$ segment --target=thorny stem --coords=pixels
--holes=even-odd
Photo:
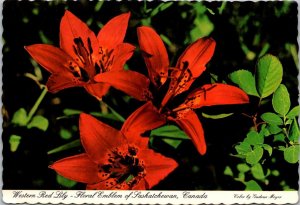
[[[42,92],[33,106],[29,112],[28,116],[27,117],[27,123],[31,120],[34,114],[37,110],[40,104],[44,98],[46,94],[48,91],[47,87],[45,86],[43,86],[43,88]]]

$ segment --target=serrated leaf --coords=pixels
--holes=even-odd
[[[256,181],[252,180],[251,180],[247,182],[244,182],[244,183],[246,186],[245,190],[250,191],[262,191],[261,187],[259,185]]]
[[[251,130],[247,135],[247,136],[244,140],[244,142],[246,142],[250,144],[251,145],[263,144],[264,140],[263,136],[258,134],[256,131]]]
[[[267,144],[263,144],[262,147],[267,151],[268,151],[270,157],[272,154],[273,148],[271,146]]]
[[[281,128],[276,125],[270,124],[268,124],[267,128],[271,134],[277,134],[281,132],[283,130]]]
[[[214,115],[207,114],[202,112],[202,116],[206,118],[215,119],[220,119],[228,117],[234,114],[235,113],[226,113]]]
[[[39,129],[43,131],[46,131],[48,127],[49,124],[48,119],[42,116],[38,115],[34,116],[27,126],[28,130],[29,129],[34,127]]]
[[[186,134],[184,131],[180,130],[177,126],[173,125],[167,125],[153,130],[151,131],[150,136],[161,137],[166,137],[176,139],[190,139]]]
[[[232,169],[228,166],[226,166],[224,171],[224,175],[233,176],[233,174]]]
[[[19,144],[20,144],[21,136],[15,135],[11,135],[9,139],[10,149],[11,152],[15,152],[18,148]]]
[[[289,133],[289,139],[292,141],[298,141],[299,136],[300,134],[299,130],[299,126],[295,118],[294,118],[293,122],[291,126],[291,129]]]
[[[274,135],[274,140],[272,141],[277,142],[275,141],[285,142],[285,137],[283,133],[279,133],[279,134]]]
[[[12,123],[20,126],[26,126],[27,122],[27,113],[25,109],[23,108],[21,108],[17,110],[14,114],[12,119]]]
[[[239,171],[244,173],[250,170],[250,167],[245,163],[241,163],[243,164],[239,164],[238,163],[237,168]]]
[[[261,116],[261,119],[270,124],[277,125],[283,125],[283,121],[281,117],[276,114],[271,112],[265,112],[267,113],[263,113]]]
[[[262,166],[260,166],[262,165],[258,163],[256,164],[255,165],[251,167],[251,172],[252,174],[255,178],[260,180],[265,178],[265,177]]]
[[[259,161],[263,155],[263,150],[260,146],[256,146],[253,150],[253,151],[247,153],[246,156],[246,162],[250,164],[256,164],[258,161],[259,163]]]
[[[167,138],[163,138],[162,140],[166,143],[171,146],[175,149],[181,144],[182,140],[173,139]]]
[[[68,130],[63,128],[61,128],[59,132],[60,137],[66,140],[70,139],[72,137],[72,133]]]
[[[241,89],[245,91],[248,95],[259,96],[256,89],[255,79],[251,72],[247,70],[238,70],[230,74],[229,75],[229,79],[230,77],[231,81],[238,85]]]
[[[251,151],[252,151],[249,143],[245,142],[241,142],[240,144],[235,146],[235,148],[238,154],[242,154],[242,155],[246,154]]]
[[[272,55],[268,54],[259,59],[257,66],[257,71],[255,76],[256,82],[256,86],[259,96],[262,98],[268,97],[270,95],[277,89],[280,84],[282,80],[283,73],[283,69],[281,64],[277,57],[276,57]]]
[[[50,154],[48,155],[60,152],[66,150],[76,147],[79,147],[81,144],[80,140],[78,139],[76,140],[75,140],[71,142],[67,143],[63,145],[53,149],[47,152],[47,154]]]
[[[74,187],[77,183],[77,182],[66,178],[58,174],[57,173],[56,179],[57,183],[65,187],[70,188]]]
[[[295,145],[291,146],[285,149],[284,152],[284,158],[287,162],[292,163],[293,163],[293,164],[298,162],[299,156],[299,148],[300,146],[298,145]]]
[[[298,117],[300,113],[300,106],[298,106],[300,105],[296,106],[290,110],[288,114],[286,116],[287,118],[292,119],[295,117]]]
[[[272,100],[272,104],[275,111],[281,115],[284,116],[287,114],[290,108],[290,98],[289,93],[285,85],[281,84],[276,90],[274,94],[273,95]]]

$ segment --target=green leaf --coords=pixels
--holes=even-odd
[[[182,140],[171,139],[167,138],[163,138],[162,140],[166,143],[171,146],[175,149],[181,144]]]
[[[17,110],[14,114],[12,119],[12,123],[20,126],[25,126],[27,123],[27,113],[25,109],[23,108],[21,108]]]
[[[230,167],[228,166],[226,166],[224,171],[224,175],[233,176],[233,173]]]
[[[300,106],[298,105],[299,106],[295,106],[293,109],[292,108],[286,116],[287,118],[292,119],[295,117],[298,117],[300,113]]]
[[[82,111],[74,109],[69,109],[67,108],[63,110],[64,115],[68,115],[66,116],[71,115],[77,115],[81,113]]]
[[[281,132],[283,130],[281,128],[276,125],[270,124],[268,124],[267,128],[271,134],[277,134]]]
[[[194,23],[195,27],[190,31],[191,41],[193,42],[200,38],[210,35],[210,34],[214,29],[214,25],[210,20],[207,15],[200,15],[194,19]]]
[[[206,118],[215,119],[220,119],[228,117],[234,114],[235,113],[225,113],[216,115],[212,115],[208,114],[202,112],[202,116]]]
[[[245,179],[245,173],[241,172],[239,173],[238,174],[238,178],[237,176],[238,181],[244,181]]]
[[[246,156],[246,162],[250,164],[256,164],[258,161],[259,163],[259,161],[263,155],[263,150],[260,146],[256,146],[253,151],[247,153]]]
[[[270,124],[277,125],[283,125],[283,122],[281,118],[277,114],[270,112],[265,112],[267,113],[263,113],[261,116],[261,119]]]
[[[15,152],[17,149],[20,143],[21,137],[22,136],[15,135],[11,135],[9,139],[10,149],[11,152]]]
[[[250,167],[245,163],[240,163],[242,164],[238,164],[237,167],[237,168],[239,171],[244,173],[250,170]]]
[[[273,148],[271,146],[267,144],[263,144],[262,147],[267,151],[268,151],[270,157],[272,154]]]
[[[122,120],[114,114],[112,113],[106,113],[94,112],[90,112],[90,114],[94,116],[103,118],[122,122],[124,121]]]
[[[238,70],[230,74],[229,75],[230,80],[236,84],[243,90],[248,94],[251,95],[255,96],[259,96],[257,92],[255,83],[255,79],[251,72],[247,70]]]
[[[282,80],[283,73],[283,69],[281,64],[277,57],[276,57],[272,55],[268,54],[259,59],[257,66],[257,72],[255,76],[256,78],[256,85],[259,96],[262,98],[268,97],[270,95],[277,89],[280,84]]]
[[[256,181],[252,180],[251,180],[247,182],[244,182],[244,183],[246,186],[245,190],[250,191],[262,191],[261,187],[259,185]]]
[[[260,180],[265,178],[265,177],[262,166],[260,166],[262,165],[258,163],[256,164],[255,165],[251,167],[251,172],[252,174],[255,178]]]
[[[150,17],[152,17],[156,15],[160,12],[163,11],[171,6],[174,2],[169,2],[167,3],[162,3],[158,5],[155,9],[153,9],[150,15]]]
[[[235,148],[238,154],[248,154],[246,153],[251,152],[251,148],[249,143],[245,142],[241,142],[240,144],[235,146]]]
[[[284,158],[287,162],[292,163],[293,163],[293,164],[298,162],[299,152],[299,148],[300,146],[298,145],[295,145],[291,146],[285,149],[284,152]]]
[[[27,126],[28,130],[29,129],[34,127],[39,129],[43,131],[46,131],[48,127],[49,124],[48,119],[42,116],[38,115],[36,115],[36,117],[35,115]]]
[[[277,142],[275,141],[285,142],[285,137],[283,133],[279,133],[279,134],[274,135],[274,140],[272,141]]]
[[[277,177],[278,175],[279,177],[280,173],[278,170],[273,170],[271,173],[272,175]]]
[[[56,179],[57,183],[65,187],[70,188],[74,187],[77,183],[77,182],[66,178],[58,174],[57,173]]]
[[[281,115],[284,116],[287,114],[290,108],[290,98],[289,93],[285,85],[281,84],[276,90],[274,94],[273,93],[272,103],[274,110]]]
[[[98,1],[95,6],[94,9],[94,11],[98,12],[101,8],[104,2],[105,1]]]
[[[292,141],[298,141],[299,135],[300,135],[299,128],[296,118],[295,120],[295,117],[291,126],[291,129],[289,133],[289,139]]]
[[[63,128],[61,128],[59,132],[59,134],[61,137],[62,138],[66,140],[70,139],[72,137],[72,133],[68,130]]]
[[[247,136],[244,141],[245,142],[249,143],[250,145],[263,144],[264,140],[263,136],[258,134],[256,131],[251,130],[247,135]]]
[[[190,139],[186,134],[184,131],[180,130],[177,126],[173,125],[167,125],[153,130],[151,131],[150,136],[165,137],[176,139]]]
[[[51,150],[46,153],[50,155],[51,154],[52,154],[60,152],[66,150],[76,147],[79,147],[81,144],[80,139],[77,139],[73,141],[58,147]]]

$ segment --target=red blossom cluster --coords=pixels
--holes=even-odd
[[[170,65],[166,48],[158,34],[151,28],[146,26],[138,27],[137,32],[139,45],[148,71],[149,79],[138,72],[123,69],[125,63],[133,54],[135,47],[128,43],[123,43],[127,28],[130,13],[122,14],[111,19],[99,32],[97,36],[79,19],[69,11],[66,11],[61,21],[60,28],[60,48],[51,45],[39,44],[24,47],[36,61],[51,73],[47,83],[48,90],[53,93],[69,87],[82,86],[92,95],[99,100],[106,94],[111,86],[141,101],[147,102],[131,114],[124,123],[120,131],[99,121],[93,117],[84,113],[80,115],[79,124],[81,142],[85,150],[85,153],[65,158],[53,163],[50,167],[64,177],[87,184],[87,189],[126,189],[137,190],[150,189],[157,184],[178,166],[177,162],[156,152],[148,147],[148,138],[141,136],[147,131],[161,126],[169,121],[175,122],[190,138],[201,155],[206,153],[206,145],[202,126],[197,114],[192,110],[206,106],[249,103],[248,95],[239,88],[225,84],[216,83],[204,85],[189,92],[190,86],[206,69],[206,65],[213,55],[216,43],[212,38],[201,38],[189,45],[179,58],[174,68]],[[181,93],[190,92],[183,99]]]

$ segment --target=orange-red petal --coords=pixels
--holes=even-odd
[[[208,84],[196,89],[189,94],[183,104],[178,107],[180,107],[199,108],[204,106],[223,105],[236,104],[240,104],[249,103],[249,99],[247,94],[242,90],[234,86],[229,85],[225,84],[216,83],[214,84]]]
[[[194,111],[190,110],[183,118],[179,119],[169,119],[175,121],[179,126],[191,139],[196,148],[201,155],[204,155],[206,152],[206,145],[204,135],[204,131],[202,127],[202,125],[198,117]]]
[[[128,70],[127,71],[123,70],[119,71],[113,71],[97,74],[94,78],[95,82],[107,83],[109,84],[115,88],[122,91],[131,96],[139,100],[144,101],[148,100],[152,98],[152,94],[150,92],[148,88],[150,83],[148,78],[147,78],[143,75],[137,72]]]
[[[89,83],[91,84],[86,84],[84,87],[88,93],[89,93],[93,96],[97,98],[99,100],[101,100],[103,96],[104,96],[108,93],[110,86],[109,84],[105,83]]]
[[[105,24],[99,32],[97,36],[98,41],[100,46],[105,48],[109,50],[113,49],[117,45],[123,42],[126,32],[130,15],[130,13],[129,12],[117,16],[113,18]]]
[[[91,159],[98,164],[105,163],[107,159],[106,158],[107,152],[123,144],[127,143],[125,138],[121,132],[99,121],[90,115],[82,113],[79,120],[79,125],[81,140],[83,146]]]
[[[80,155],[76,155],[59,160],[49,166],[52,170],[53,169],[59,174],[64,177],[78,182],[87,183],[94,183],[99,182],[97,165],[89,158],[87,154],[78,154]]]
[[[77,86],[82,86],[86,85],[86,83],[79,80],[70,73],[68,72],[63,72],[59,73],[54,73],[49,77],[46,85],[50,93],[55,93],[63,89],[64,89]]]
[[[128,43],[122,43],[118,45],[117,45],[114,50],[112,56],[113,54],[114,58],[113,63],[111,67],[111,71],[118,71],[123,70],[125,64],[128,59],[132,56],[135,49],[136,48],[132,45]]]
[[[176,161],[170,158],[164,156],[158,153],[157,153],[150,149],[149,149],[144,150],[140,151],[142,152],[138,152],[138,157],[139,159],[144,161],[146,173],[145,179],[147,183],[149,189],[156,185],[162,180],[170,174],[178,165]]]
[[[99,47],[98,42],[96,36],[93,31],[90,30],[87,25],[78,18],[73,14],[70,11],[66,10],[64,15],[62,18],[60,25],[60,47],[67,53],[75,59],[78,58],[74,50],[75,42],[74,44],[74,39],[80,37],[83,42],[84,46],[89,53],[91,54],[93,53],[96,57],[98,52]],[[90,52],[90,49],[94,50],[92,51],[94,52]],[[83,67],[82,63],[81,66]],[[80,63],[80,61],[77,62]]]
[[[156,31],[149,27],[144,26],[137,28],[138,42],[139,40],[140,49],[142,50],[144,59],[146,64],[151,82],[157,87],[159,87],[164,84],[167,79],[168,73],[169,61],[167,52],[165,47],[160,37],[156,32]]]
[[[25,46],[25,48],[34,60],[42,66],[48,71],[51,73],[55,73],[70,72],[69,69],[69,62],[73,62],[75,63],[71,57],[62,50],[59,48],[55,47],[51,45],[43,44],[33,44],[35,45]]]
[[[157,109],[153,106],[151,102],[149,101],[142,106],[136,110],[127,118],[122,127],[121,131],[128,139],[130,141],[130,134],[126,134],[131,132],[137,134],[135,135],[139,135],[143,133],[148,130],[150,130],[158,127],[162,125],[166,122],[165,118],[164,118],[158,113]]]

